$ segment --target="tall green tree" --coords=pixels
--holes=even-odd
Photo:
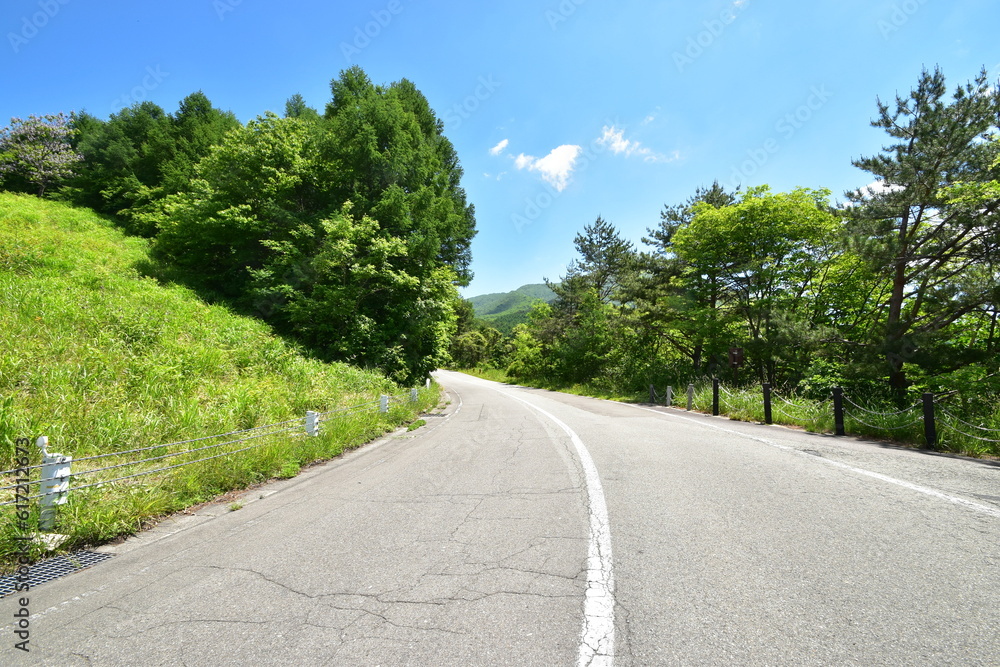
[[[331,83],[332,99],[326,109],[326,130],[320,147],[322,180],[330,185],[325,193],[332,205],[351,200],[357,214],[373,216],[386,232],[406,240],[409,249],[407,270],[415,276],[444,265],[453,270],[460,284],[465,285],[471,280],[471,242],[475,232],[474,210],[459,182],[463,173],[453,145],[443,134],[443,122],[434,115],[426,99],[411,82],[404,79],[387,87],[373,85],[361,68],[356,66],[344,71]]]
[[[674,247],[674,235],[692,223],[697,205],[720,208],[732,205],[738,201],[738,192],[729,193],[716,181],[708,188],[699,187],[691,197],[678,205],[665,205],[658,226],[647,230],[648,236],[642,242],[653,247],[653,252],[640,256],[641,270],[636,272],[629,299],[638,304],[635,311],[636,327],[646,331],[647,345],[661,353],[664,343],[690,360],[693,372],[696,376],[706,370],[712,371],[732,338],[728,332],[731,326],[724,302],[718,267],[702,266],[695,272],[686,258],[678,256]]]
[[[908,384],[906,363],[927,363],[927,353],[945,329],[995,298],[998,283],[993,264],[997,256],[1000,197],[988,196],[973,206],[947,195],[948,188],[959,180],[971,187],[996,178],[997,142],[984,140],[997,132],[1000,115],[1000,90],[989,83],[985,69],[975,80],[957,88],[949,100],[943,73],[924,71],[909,96],[898,96],[892,105],[878,100],[878,116],[871,124],[886,131],[892,141],[880,154],[855,160],[853,164],[876,177],[874,186],[847,195],[852,201],[851,231],[858,248],[875,269],[890,277],[886,295],[872,306],[872,343],[885,360],[890,385],[900,399]]]
[[[630,241],[623,239],[617,229],[599,215],[594,223],[585,226],[583,232],[577,234],[574,240],[574,245],[579,255],[568,267],[567,274],[559,284],[549,284],[550,288],[559,296],[562,283],[568,286],[578,280],[594,290],[601,301],[607,303],[613,299],[623,279],[634,256],[634,246]]]
[[[213,147],[222,143],[227,133],[239,127],[240,123],[231,111],[223,111],[214,107],[208,97],[201,90],[187,96],[180,102],[178,111],[171,115],[171,132],[174,143],[172,155],[161,168],[161,195],[171,194],[185,189],[188,181],[194,176],[196,164],[207,155]]]
[[[714,298],[725,301],[741,325],[743,342],[752,358],[761,381],[776,382],[779,356],[783,348],[798,343],[790,333],[809,330],[807,326],[796,326],[795,321],[808,325],[807,295],[823,274],[825,265],[832,256],[838,225],[828,200],[829,191],[799,188],[790,193],[771,193],[766,186],[749,189],[737,204],[719,207],[704,203],[696,204],[690,223],[678,228],[672,239],[672,248],[685,267],[681,275],[695,285],[711,284]]]
[[[695,214],[695,208],[698,204],[705,203],[717,208],[731,205],[737,202],[739,197],[739,187],[733,192],[727,192],[716,179],[711,186],[707,188],[699,186],[693,195],[680,204],[670,205],[665,204],[660,214],[660,224],[656,227],[646,229],[649,236],[642,239],[643,243],[653,246],[658,255],[667,256],[672,254],[670,249],[674,233],[680,228],[690,223]]]
[[[633,263],[634,251],[632,244],[623,238],[614,226],[599,216],[594,223],[586,225],[573,239],[578,254],[558,283],[545,282],[556,295],[550,306],[532,309],[530,324],[521,336],[520,351],[531,354],[538,348],[548,357],[550,373],[562,382],[587,382],[601,375],[611,361],[616,328],[622,321],[617,315],[620,284],[627,280]],[[527,343],[527,335],[533,336],[540,344],[536,347]],[[532,363],[522,361],[518,368],[532,368]]]
[[[452,270],[441,266],[421,276],[410,275],[402,268],[407,264],[408,248],[405,240],[386,233],[375,218],[355,215],[349,202],[339,211],[320,221],[317,234],[309,234],[303,226],[290,240],[265,242],[273,252],[262,269],[251,271],[255,279],[249,294],[264,299],[279,298],[280,315],[299,339],[326,358],[347,361],[363,367],[377,367],[397,382],[411,384],[427,376],[431,371],[448,362],[448,349],[455,330],[455,307],[459,299]],[[297,243],[297,237],[309,238],[309,244]]]
[[[285,117],[302,119],[300,120],[314,121],[319,119],[319,115],[316,110],[308,106],[301,94],[296,93],[287,100],[285,106]]]
[[[77,148],[84,156],[86,167],[74,183],[79,203],[87,204],[99,211],[123,220],[153,199],[152,193],[162,181],[162,166],[175,154],[170,116],[158,105],[149,101],[143,101],[112,115],[106,123],[87,114],[82,114],[74,120],[81,130]],[[126,228],[132,232],[152,235],[152,229],[137,229],[126,222]]]

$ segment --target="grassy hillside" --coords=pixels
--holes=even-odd
[[[190,289],[143,276],[139,268],[149,264],[146,240],[127,237],[93,212],[26,196],[0,193],[0,394],[0,470],[13,469],[14,439],[48,434],[51,451],[81,457],[184,440],[303,417],[306,410],[327,411],[401,391],[381,375],[340,364],[326,364],[305,357],[259,322],[202,302]],[[135,483],[98,486],[93,493],[70,493],[70,503],[59,512],[73,545],[104,540],[133,530],[150,518],[212,497],[221,492],[295,470],[311,460],[326,458],[412,418],[418,405],[379,416],[376,410],[346,417],[319,438],[284,436],[244,456],[238,466],[207,468],[200,464],[181,469],[185,475],[143,479],[140,494]],[[11,531],[13,506],[0,507],[0,562]],[[433,401],[432,392],[423,392],[421,406]],[[11,500],[13,491],[2,491],[0,502]]]
[[[535,302],[539,300],[548,302],[555,298],[555,293],[544,284],[528,284],[520,287],[512,292],[498,293],[477,296],[469,299],[473,306],[477,317],[490,323],[499,330],[509,334],[518,323],[526,322],[528,313]]]

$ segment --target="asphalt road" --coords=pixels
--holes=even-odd
[[[497,384],[442,371],[438,376],[451,395],[447,411],[413,433],[399,433],[297,477],[249,493],[238,512],[220,504],[171,520],[114,548],[115,559],[30,591],[30,654],[14,650],[12,626],[3,628],[0,664],[105,665],[878,665],[1000,665],[1000,465],[667,410],[653,409]],[[6,624],[16,605],[13,595],[0,601]]]

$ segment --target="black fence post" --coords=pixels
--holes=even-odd
[[[833,398],[835,422],[835,435],[842,436],[846,435],[844,424],[843,389],[839,387],[832,388]]]
[[[713,378],[713,403],[712,412],[713,416],[718,416],[720,413],[719,399],[719,395],[720,385],[718,377]]]
[[[655,404],[655,390],[654,385],[651,384],[649,387],[649,393],[650,401],[648,402]]]
[[[934,397],[932,393],[923,393],[923,410],[924,420],[925,440],[927,448],[935,448],[937,440],[935,418],[934,401]]]
[[[771,387],[770,383],[764,383],[763,386],[764,408],[764,418],[765,424],[772,424]]]

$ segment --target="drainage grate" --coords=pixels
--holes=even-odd
[[[78,551],[71,554],[60,556],[42,561],[30,566],[28,581],[32,589],[44,583],[54,580],[112,558],[114,554],[85,551]],[[0,577],[0,599],[15,591],[19,576],[15,574]]]

